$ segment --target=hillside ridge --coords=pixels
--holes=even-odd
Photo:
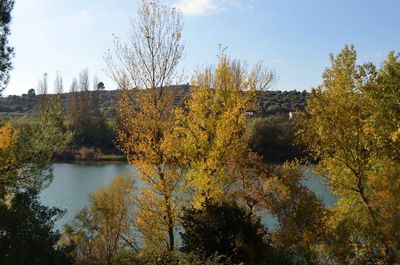
[[[304,110],[309,93],[310,92],[304,91],[300,92],[295,90],[287,91],[277,91],[268,90],[264,91],[258,91],[256,100],[259,107],[256,113],[259,116],[267,116],[282,113],[287,113],[300,110]],[[0,97],[0,115],[35,115],[40,95],[36,95],[31,92],[20,96],[12,95],[5,97]],[[102,112],[107,116],[111,117],[116,115],[116,107],[120,90],[101,90],[99,91],[90,91],[90,94],[99,93],[99,105]],[[62,93],[63,104],[65,109],[68,109],[70,96],[71,92]],[[184,93],[182,93],[177,97],[176,101],[181,102],[189,93],[184,89]],[[73,92],[78,94],[82,92]],[[187,86],[181,86],[185,88]]]

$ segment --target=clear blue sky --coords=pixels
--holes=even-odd
[[[320,83],[323,70],[329,63],[329,53],[337,53],[346,44],[354,44],[357,49],[360,62],[371,61],[379,65],[390,50],[400,51],[400,23],[399,16],[400,0],[164,0],[166,4],[180,8],[184,14],[184,40],[186,57],[180,66],[186,70],[189,79],[194,70],[215,62],[219,44],[227,46],[229,55],[252,63],[261,60],[270,68],[275,70],[279,78],[273,89],[286,90],[307,90]],[[104,63],[103,57],[107,49],[112,49],[112,33],[123,38],[127,36],[130,18],[136,14],[136,0],[17,0],[13,15],[11,43],[15,46],[16,55],[10,83],[4,95],[25,93],[29,88],[35,88],[43,73],[48,72],[50,88],[58,70],[63,75],[65,90],[68,90],[72,80],[83,68],[88,68],[91,76],[97,75],[105,84],[108,89],[114,89],[116,85],[103,73]]]

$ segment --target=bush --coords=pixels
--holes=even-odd
[[[101,152],[97,149],[93,148],[82,147],[76,151],[74,157],[75,155],[75,160],[94,160],[99,152]]]
[[[266,229],[261,223],[260,218],[256,217],[249,212],[239,207],[234,203],[213,203],[206,201],[202,209],[186,209],[183,217],[183,221],[182,225],[184,230],[181,234],[183,245],[181,251],[188,253],[195,253],[204,257],[211,257],[216,253],[220,254],[230,259],[223,259],[225,264],[239,263],[250,264],[284,264],[281,262],[278,263],[276,253],[270,245]]]
[[[17,193],[8,205],[1,202],[0,207],[0,264],[39,264],[43,265],[60,264],[72,264],[65,252],[66,249],[62,248],[57,245],[60,235],[53,227],[55,222],[62,216],[63,212],[56,208],[49,208],[41,205],[38,201],[37,192],[31,190]]]
[[[221,261],[222,257],[217,255],[213,255],[208,258],[202,258],[196,254],[190,253],[173,252],[165,251],[148,251],[134,255],[131,253],[121,253],[116,257],[114,259],[112,264],[115,265],[222,265]],[[235,265],[232,262],[231,265]]]

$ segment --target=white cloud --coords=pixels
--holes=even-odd
[[[83,9],[78,12],[78,13],[67,17],[67,21],[68,20],[71,22],[81,23],[82,22],[88,22],[86,21],[90,20],[90,16],[89,12],[85,9]]]
[[[253,4],[249,3],[250,0],[245,1],[243,0],[175,0],[175,2],[172,6],[178,9],[186,16],[192,17],[201,16],[213,15],[231,8],[238,10],[253,10],[254,8]]]
[[[222,7],[218,5],[215,0],[179,0],[172,6],[178,9],[186,16],[200,16],[209,15],[217,13],[223,9]]]
[[[180,10],[184,15],[189,17],[204,16],[213,15],[218,13],[229,9],[244,10],[253,10],[255,5],[251,4],[252,0],[245,0],[247,1],[241,0],[175,0],[175,2],[172,6]]]
[[[271,59],[271,63],[273,63],[277,64],[281,62],[282,61],[278,58],[273,58],[275,59]]]

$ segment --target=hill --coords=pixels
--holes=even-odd
[[[259,108],[255,116],[269,116],[281,113],[287,113],[299,110],[304,110],[309,93],[305,91],[293,91],[257,91],[257,103]],[[29,93],[21,96],[11,95],[7,97],[0,97],[0,115],[16,115],[20,116],[25,115],[35,115],[40,95],[35,95],[32,91]],[[99,105],[102,112],[109,117],[114,117],[116,114],[116,103],[119,97],[119,90],[111,90],[109,91],[98,91],[99,95]],[[68,109],[69,105],[70,93],[62,94],[64,108]],[[184,88],[184,93],[179,95],[176,100],[178,105],[186,97],[191,93]],[[92,94],[96,92],[91,91]],[[81,92],[74,92],[78,94]],[[185,88],[187,86],[181,86]]]

